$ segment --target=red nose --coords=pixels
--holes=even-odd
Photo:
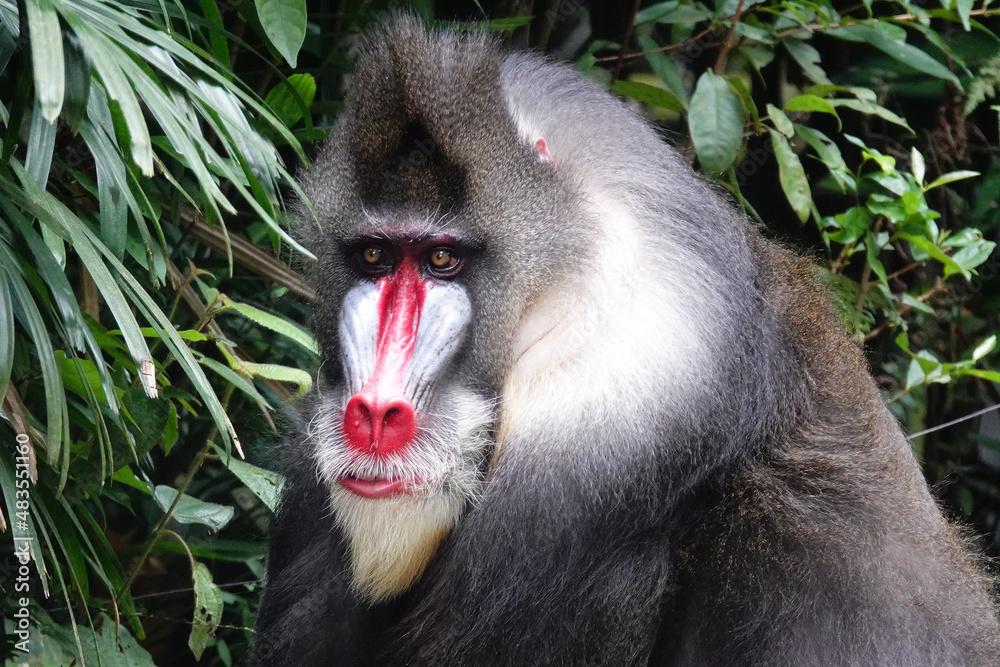
[[[397,398],[383,399],[367,396],[362,392],[351,398],[345,410],[343,427],[348,445],[359,453],[386,456],[399,452],[405,448],[415,436],[416,430],[414,410],[406,398]]]

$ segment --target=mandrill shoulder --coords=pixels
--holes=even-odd
[[[811,260],[754,234],[748,241],[759,263],[759,287],[778,321],[782,322],[795,355],[808,374],[811,393],[819,400],[832,400],[844,405],[870,404],[875,399],[882,400],[872,393],[873,385],[861,347],[846,334],[843,323],[833,307],[834,294],[821,280],[819,267]]]

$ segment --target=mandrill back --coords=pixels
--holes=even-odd
[[[506,52],[482,35],[431,32],[404,16],[376,30],[362,50],[345,110],[303,184],[320,222],[300,231],[316,256],[316,329],[326,358],[304,429],[287,443],[287,484],[271,537],[267,585],[257,621],[253,665],[817,665],[1000,665],[1000,629],[988,581],[959,533],[937,508],[901,430],[885,407],[861,353],[845,336],[808,262],[767,241],[623,103],[566,67],[529,55]]]

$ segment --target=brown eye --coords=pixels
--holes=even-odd
[[[429,257],[429,263],[432,270],[441,273],[446,273],[452,270],[458,265],[459,261],[450,248],[442,247],[431,250]]]
[[[364,274],[371,276],[380,276],[385,274],[391,270],[392,259],[389,252],[381,246],[372,244],[374,245],[363,245],[356,247],[354,251],[355,263],[359,270]]]

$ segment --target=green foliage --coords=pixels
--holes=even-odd
[[[298,309],[278,309],[284,263],[245,241],[235,256],[228,227],[281,255],[305,251],[290,238],[279,218],[284,193],[298,191],[283,162],[306,155],[292,129],[303,120],[311,132],[315,84],[310,73],[277,78],[272,107],[231,71],[232,58],[241,51],[260,63],[260,56],[227,31],[238,19],[229,8],[207,0],[198,6],[76,0],[0,1],[0,385],[3,408],[2,440],[26,448],[21,460],[5,447],[0,484],[7,505],[2,527],[17,539],[29,538],[34,639],[92,664],[153,664],[153,658],[132,640],[145,637],[145,614],[132,597],[133,585],[170,543],[189,553],[197,604],[189,630],[191,651],[198,656],[212,643],[222,617],[222,599],[209,570],[195,559],[218,560],[212,536],[234,522],[233,492],[250,491],[245,509],[273,507],[276,490],[260,480],[267,472],[245,463],[236,477],[224,465],[242,448],[232,418],[249,402],[272,427],[270,413],[288,397],[287,383],[308,390],[317,348],[310,336],[289,318],[303,319]],[[305,34],[305,4],[260,2],[267,28],[257,39],[294,63]],[[237,270],[237,259],[268,279],[279,273],[275,288],[260,295]],[[260,547],[232,552],[227,558],[245,562],[244,579],[259,573]],[[132,551],[121,551],[122,531],[136,517],[143,518]],[[192,235],[215,238],[215,255],[206,258]],[[218,290],[219,277],[230,275],[237,296]],[[271,339],[285,336],[296,344],[289,348]],[[255,499],[252,488],[266,495],[267,505]],[[42,602],[52,594],[62,609]],[[252,326],[233,323],[230,311]],[[214,492],[223,503],[204,499]]]
[[[275,421],[295,421],[281,406],[310,389],[319,349],[305,327],[311,290],[288,264],[293,256],[310,261],[284,227],[285,198],[300,195],[292,176],[339,111],[357,34],[390,3],[317,1],[0,0],[0,479],[3,568],[23,557],[30,570],[31,664],[238,664],[246,654],[263,566],[262,539],[283,481],[274,468]],[[994,239],[1000,228],[1000,139],[994,98],[1000,85],[1000,44],[990,6],[963,0],[925,9],[901,0],[840,9],[828,1],[670,0],[648,4],[632,17],[630,3],[561,3],[553,14],[507,16],[473,1],[452,28],[516,32],[535,47],[548,47],[688,140],[683,153],[771,230],[815,256],[847,329],[869,350],[877,382],[898,417],[914,432],[1000,401],[995,349],[1000,303]],[[1000,543],[1000,489],[986,452],[1000,451],[996,441],[970,433],[966,425],[916,442],[930,481],[950,480],[944,497]],[[632,25],[628,37],[585,16],[588,10]],[[424,17],[457,18],[428,0],[411,6]],[[19,602],[15,594],[2,603],[8,627]]]

